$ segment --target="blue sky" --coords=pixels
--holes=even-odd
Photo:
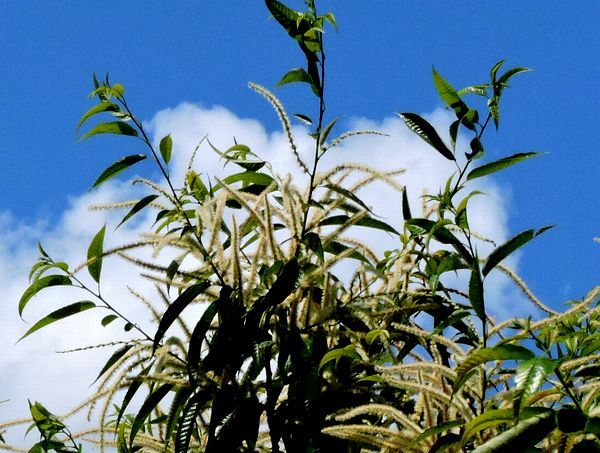
[[[272,152],[277,136],[266,137],[259,124],[272,133],[281,127],[269,104],[246,87],[249,80],[273,88],[283,73],[303,62],[294,44],[272,19],[261,1],[163,1],[47,2],[24,0],[0,2],[0,53],[4,63],[0,83],[3,171],[0,185],[0,284],[6,289],[0,321],[7,328],[0,338],[11,345],[27,326],[7,318],[16,314],[16,302],[36,253],[30,246],[45,238],[59,250],[82,259],[87,243],[103,222],[100,214],[88,215],[85,207],[97,195],[83,196],[100,172],[119,157],[142,151],[133,141],[104,138],[77,143],[75,127],[82,113],[90,106],[91,74],[110,72],[112,80],[125,84],[130,106],[160,134],[176,131],[180,138],[205,129],[229,138],[229,129],[248,133]],[[388,131],[400,130],[393,112],[410,111],[431,114],[443,124],[442,105],[430,79],[432,65],[457,87],[486,81],[491,65],[504,58],[510,66],[529,66],[535,71],[515,78],[512,88],[503,96],[501,130],[487,135],[487,160],[519,152],[542,151],[548,154],[513,168],[489,182],[493,213],[478,212],[480,219],[498,220],[502,234],[555,223],[559,226],[528,245],[518,261],[520,273],[540,298],[554,307],[564,300],[583,296],[598,281],[596,269],[600,248],[591,238],[600,235],[597,156],[600,139],[600,106],[596,87],[600,63],[599,3],[595,2],[477,2],[476,7],[457,2],[321,0],[321,9],[334,11],[341,30],[327,32],[328,115],[342,115],[346,124],[374,124]],[[419,171],[439,172],[435,152],[404,138],[397,142],[419,147],[417,151],[362,141],[346,150],[351,157],[377,161],[383,167],[408,154]],[[285,87],[276,91],[291,112],[311,113],[312,99],[304,87]],[[35,341],[10,347],[1,366],[15,366],[27,353],[45,357]],[[51,395],[36,395],[35,378],[17,383],[34,399],[51,400]],[[47,369],[46,379],[64,380],[58,365]],[[112,196],[127,196],[126,184],[109,187]],[[391,219],[399,216],[392,204],[391,212],[381,213]],[[80,379],[86,392],[90,376]],[[17,385],[0,381],[0,388]],[[179,146],[192,144],[186,137]],[[26,409],[21,400],[15,407]]]
[[[340,33],[328,32],[329,113],[382,119],[398,111],[430,112],[441,105],[429,77],[432,64],[456,86],[484,81],[493,62],[506,58],[509,65],[529,66],[536,70],[514,80],[513,88],[504,96],[502,128],[488,136],[488,158],[524,151],[546,151],[548,155],[514,169],[497,179],[508,191],[510,207],[509,225],[511,231],[558,222],[558,228],[528,247],[520,268],[537,292],[551,302],[579,296],[595,282],[594,264],[600,251],[590,240],[600,233],[596,154],[600,137],[598,96],[595,87],[600,61],[599,5],[594,1],[580,2],[483,2],[469,8],[446,2],[370,2],[322,1],[322,8],[336,12]],[[3,2],[1,6],[0,46],[4,64],[0,89],[4,170],[0,185],[0,207],[27,224],[43,217],[55,222],[70,197],[84,192],[101,169],[123,153],[122,143],[101,140],[82,144],[75,143],[75,124],[84,110],[92,72],[110,72],[113,80],[122,82],[138,115],[149,120],[157,111],[189,100],[207,106],[222,105],[239,115],[257,118],[271,130],[279,127],[269,107],[245,86],[249,79],[272,87],[286,69],[302,63],[294,45],[269,17],[261,1],[236,2],[177,1],[173,2],[104,2],[102,7],[90,2]],[[291,111],[300,111],[307,106],[302,87],[277,90]]]

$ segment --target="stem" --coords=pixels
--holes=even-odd
[[[579,402],[575,397],[571,390],[570,386],[565,380],[558,366],[554,368],[554,372],[561,383],[565,391],[579,410],[583,413],[585,413]]]
[[[185,214],[183,205],[172,183],[168,172],[160,160],[142,124],[135,117],[124,99],[120,99],[120,101],[130,117],[142,135],[142,139],[150,151],[162,174],[166,180],[172,195],[176,203],[176,207],[182,214],[184,221],[193,233],[199,245],[201,253],[204,259],[209,265],[222,286],[226,286],[226,282],[207,251],[202,242],[201,237]]]

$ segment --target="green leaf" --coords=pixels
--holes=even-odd
[[[518,451],[522,451],[534,446],[554,430],[556,426],[554,413],[551,409],[547,411],[520,421],[517,425],[497,436],[475,449],[472,453],[512,453]]]
[[[131,136],[137,137],[138,135],[137,131],[133,127],[126,123],[121,121],[101,123],[92,128],[92,129],[82,136],[80,140],[86,139],[95,135],[104,134],[113,134]]]
[[[330,351],[325,354],[320,362],[319,367],[319,371],[328,363],[334,360],[338,360],[343,357],[347,357],[354,361],[355,360],[359,360],[361,359],[360,355],[356,351],[355,345],[349,345],[343,348],[334,349]]]
[[[91,117],[99,113],[106,112],[118,112],[120,111],[119,107],[115,104],[110,102],[103,102],[91,108],[82,116],[77,126],[77,130],[79,130],[85,121]]]
[[[140,377],[147,376],[153,364],[151,364],[145,368],[138,373],[137,378],[131,381],[119,409],[119,412],[116,419],[115,425],[118,426],[122,417],[126,409],[133,398],[137,392],[144,382],[144,380]]]
[[[154,195],[149,195],[143,198],[137,202],[120,222],[115,229],[119,228],[123,223],[124,223],[159,197],[159,195],[153,194]]]
[[[462,438],[462,443],[463,445],[467,443],[478,433],[483,430],[500,424],[513,422],[513,412],[509,409],[487,409],[480,415],[470,420],[465,426]]]
[[[165,163],[167,164],[170,162],[172,151],[173,142],[171,136],[167,134],[160,142],[159,147],[161,155]]]
[[[308,116],[304,114],[298,113],[292,115],[299,119],[303,122],[308,125],[312,125],[313,123],[312,119]]]
[[[406,221],[411,219],[412,217],[409,201],[408,200],[406,186],[404,186],[402,190],[402,209],[403,219]]]
[[[339,118],[335,118],[325,126],[323,128],[320,132],[319,137],[319,141],[320,145],[326,144],[325,143],[333,128],[337,122]]]
[[[38,279],[26,289],[20,299],[18,308],[20,317],[26,305],[33,296],[43,289],[54,286],[71,286],[72,282],[70,278],[64,275],[49,275]]]
[[[542,357],[537,357],[532,359],[522,362],[518,367],[514,377],[515,387],[513,395],[513,406],[514,416],[518,417],[522,406],[539,388],[545,381],[548,374],[551,373],[556,365],[555,361]]]
[[[106,225],[104,225],[95,236],[90,244],[87,254],[88,263],[87,267],[89,273],[95,281],[99,283],[101,274],[103,257],[102,258],[104,243],[104,238]]]
[[[386,223],[372,218],[373,217],[365,216],[360,219],[353,224],[359,226],[382,230],[391,233],[395,234],[399,234],[395,229]],[[351,217],[347,215],[342,214],[330,216],[324,219],[319,223],[319,226],[341,225],[349,221]]]
[[[459,119],[464,117],[469,110],[466,104],[462,100],[455,89],[433,68],[432,70],[433,74],[434,83],[439,94],[445,104],[453,109]]]
[[[187,357],[188,369],[191,375],[198,370],[198,365],[201,359],[202,345],[203,342],[212,322],[218,311],[218,304],[221,300],[213,301],[204,311],[200,319],[194,329],[190,338],[189,343]]]
[[[490,72],[490,77],[493,84],[497,83],[496,82],[496,76],[497,72],[502,65],[504,64],[505,60],[500,60],[493,66]]]
[[[452,152],[444,143],[434,128],[424,119],[418,115],[413,113],[401,113],[399,114],[409,128],[420,137],[429,144],[447,159],[452,161],[456,160]]]
[[[302,242],[306,245],[308,249],[316,253],[322,262],[324,259],[324,249],[320,238],[318,234],[314,232],[309,232],[305,234]]]
[[[168,308],[161,319],[160,323],[154,338],[153,345],[153,352],[155,351],[167,330],[179,316],[188,305],[198,296],[211,286],[210,282],[206,281],[202,281],[186,288]]]
[[[535,357],[534,353],[528,349],[519,345],[505,344],[495,347],[478,349],[472,352],[457,366],[456,371],[457,376],[453,390],[455,393],[464,384],[468,373],[475,368],[480,365],[490,361],[511,360],[528,360]]]
[[[415,227],[421,231],[432,235],[438,241],[443,244],[452,245],[455,249],[467,263],[473,262],[473,258],[470,253],[455,235],[443,225],[428,219],[418,218],[414,218],[404,222],[409,231],[413,232]]]
[[[113,314],[112,314],[104,317],[101,321],[101,325],[104,327],[105,327],[111,323],[113,321],[118,318],[118,316]]]
[[[583,431],[586,427],[587,418],[586,415],[576,408],[568,407],[563,407],[556,412],[556,422],[559,430],[564,433],[573,433]]]
[[[475,261],[475,267],[471,271],[471,275],[469,283],[469,300],[473,309],[479,318],[485,323],[486,318],[484,296],[484,288],[477,259]]]
[[[265,0],[266,5],[272,15],[279,23],[288,33],[293,34],[294,29],[296,28],[296,24],[300,16],[299,13],[291,9],[282,3],[276,0]]]
[[[130,436],[130,444],[134,445],[133,442],[137,433],[143,425],[145,421],[151,413],[151,412],[155,410],[160,401],[171,391],[174,386],[173,384],[168,383],[162,385],[159,387],[147,397],[137,414],[131,427]]]
[[[279,87],[289,83],[298,83],[296,82],[308,83],[311,87],[314,93],[318,95],[318,90],[311,76],[307,73],[305,69],[301,68],[294,68],[285,74],[282,79],[278,82],[277,86]]]
[[[80,301],[61,308],[51,313],[33,325],[18,341],[20,341],[34,332],[50,324],[70,316],[84,311],[96,307],[94,303],[90,301]]]
[[[105,364],[92,384],[98,381],[98,379],[106,373],[109,369],[113,367],[115,363],[121,359],[133,346],[133,344],[127,344],[115,351],[109,358]]]
[[[196,424],[196,419],[200,411],[202,404],[206,398],[207,391],[204,390],[197,393],[189,399],[178,421],[178,425],[176,437],[175,453],[187,453],[189,450],[189,446],[191,438],[194,433],[194,429]]]
[[[541,155],[543,153],[531,152],[526,153],[520,153],[507,157],[498,160],[478,167],[469,172],[467,176],[467,180],[470,180],[488,175],[496,172],[533,157]]]
[[[407,447],[409,449],[414,448],[425,440],[431,437],[442,433],[447,430],[464,425],[466,421],[462,420],[451,420],[453,421],[444,422],[440,424],[426,430],[414,439],[411,442]]]
[[[487,258],[482,271],[484,276],[485,276],[497,265],[503,260],[515,251],[533,239],[554,226],[548,226],[540,229],[537,232],[533,229],[522,232],[516,235],[503,244],[499,246],[493,251],[490,254]]]
[[[124,157],[105,169],[95,182],[90,189],[91,190],[95,188],[117,175],[133,165],[145,159],[146,159],[146,155],[141,154],[137,154]]]
[[[516,67],[508,70],[501,76],[497,79],[496,83],[501,91],[504,88],[509,80],[516,75],[520,73],[529,72],[533,70],[529,68],[520,67]]]
[[[372,210],[358,197],[352,192],[338,185],[334,184],[325,184],[323,186],[353,201],[372,214]]]

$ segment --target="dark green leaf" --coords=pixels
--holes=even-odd
[[[92,129],[82,136],[80,140],[83,140],[95,135],[104,134],[113,134],[131,136],[138,136],[137,131],[130,125],[124,122],[120,121],[115,122],[101,123],[92,128]]]
[[[523,451],[528,448],[533,447],[556,428],[554,413],[551,409],[547,411],[520,421],[518,424],[475,449],[472,453],[512,453],[518,451]]]
[[[175,453],[188,453],[190,441],[193,434],[196,423],[196,419],[203,403],[206,398],[207,390],[201,390],[189,399],[179,419],[176,437]]]
[[[155,351],[167,330],[179,316],[188,305],[198,296],[203,293],[206,289],[210,287],[210,282],[203,281],[190,286],[186,289],[181,294],[169,307],[164,314],[161,320],[153,341],[153,351]]]
[[[408,199],[407,194],[406,186],[404,186],[402,190],[402,212],[404,220],[409,220],[413,217],[412,216]]]
[[[107,181],[122,172],[126,169],[139,162],[147,158],[142,154],[137,154],[124,157],[105,169],[95,182],[90,189],[91,190]]]
[[[171,404],[165,425],[165,434],[166,448],[169,444],[174,430],[177,425],[180,414],[192,393],[192,388],[189,386],[183,386],[181,387],[177,387]]]
[[[127,344],[117,350],[112,354],[99,373],[97,377],[94,381],[94,383],[105,373],[114,366],[114,364],[122,358],[133,346],[133,344]]]
[[[106,226],[104,225],[95,236],[90,244],[88,249],[87,256],[88,261],[87,268],[89,273],[95,281],[99,283],[102,268],[105,228]]]
[[[20,300],[18,310],[21,317],[24,309],[29,300],[40,291],[45,288],[55,286],[71,286],[72,282],[69,277],[62,275],[49,275],[38,279],[26,289]]]
[[[391,233],[395,234],[399,234],[395,229],[386,223],[372,218],[373,217],[365,216],[360,219],[354,223],[354,225],[372,228],[382,230]],[[341,225],[345,223],[350,220],[350,216],[341,214],[331,216],[324,219],[319,223],[319,226]]]
[[[308,83],[312,88],[314,93],[318,95],[318,90],[311,76],[307,73],[305,69],[301,68],[294,68],[285,74],[282,79],[278,82],[277,87],[282,86],[289,83],[294,83],[299,82]]]
[[[559,430],[564,433],[573,433],[583,431],[586,427],[587,417],[578,408],[563,407],[556,412],[556,422]]]
[[[130,383],[119,409],[119,412],[116,419],[115,425],[119,426],[120,421],[126,409],[133,398],[137,392],[144,382],[141,378],[143,376],[147,376],[153,364],[151,364],[139,372],[138,377],[139,378],[134,380]]]
[[[418,218],[414,218],[404,222],[405,224],[412,233],[414,231],[413,227],[417,227],[420,231],[432,234],[435,239],[441,243],[444,244],[452,245],[468,264],[474,260],[470,253],[455,235],[443,225],[428,219]]]
[[[161,155],[165,163],[167,164],[169,163],[171,158],[173,141],[170,135],[166,135],[160,142],[159,148],[160,150]]]
[[[501,424],[513,422],[513,411],[509,409],[487,409],[480,415],[470,420],[465,426],[462,439],[463,445],[467,443],[478,433],[483,430]]]
[[[536,232],[535,230],[531,229],[518,234],[503,244],[499,246],[488,256],[482,271],[484,276],[485,276],[497,265],[508,256],[534,238],[553,227],[549,226],[540,229]]]
[[[526,153],[520,153],[507,157],[498,160],[481,166],[474,169],[467,175],[467,180],[470,180],[488,175],[533,157],[541,155],[541,153],[533,152]]]
[[[146,398],[140,409],[136,415],[134,422],[132,424],[130,434],[130,444],[133,444],[133,442],[137,433],[143,425],[145,421],[151,413],[165,396],[169,393],[174,386],[173,384],[168,383],[160,386]]]
[[[455,446],[460,442],[461,438],[460,434],[453,433],[449,433],[442,436],[437,439],[427,453],[437,453],[445,451]]]
[[[143,198],[137,202],[120,222],[115,229],[119,228],[120,226],[151,203],[160,196],[155,194],[153,195],[149,195]]]
[[[418,115],[413,113],[401,113],[400,115],[404,120],[408,127],[420,137],[429,144],[447,159],[453,161],[456,159],[452,152],[444,143],[434,128],[424,119]]]
[[[352,192],[338,185],[334,184],[326,184],[322,187],[325,187],[355,202],[367,211],[372,213],[371,209],[358,197]]]
[[[303,122],[309,125],[312,125],[313,123],[312,119],[308,116],[304,114],[299,113],[295,113],[297,114],[292,115],[299,119]]]
[[[167,288],[167,292],[170,291],[170,286],[172,282],[172,281],[176,274],[181,264],[180,260],[174,259],[176,260],[172,260],[168,267],[166,271]]]
[[[206,308],[197,324],[196,325],[193,331],[189,342],[187,362],[190,374],[191,375],[196,371],[201,358],[202,344],[205,339],[206,334],[212,322],[218,311],[218,303],[221,301],[219,300],[213,302]]]
[[[101,324],[104,328],[105,327],[111,323],[113,321],[119,317],[115,315],[107,315],[101,320]]]
[[[484,322],[486,318],[484,298],[484,292],[483,283],[480,272],[477,260],[475,260],[475,268],[471,270],[471,275],[469,283],[469,300],[473,309],[479,318]]]
[[[330,133],[337,122],[339,118],[336,118],[330,122],[325,126],[323,128],[320,133],[319,138],[319,142],[321,145],[325,144]]]
[[[502,89],[512,77],[520,73],[529,72],[533,70],[529,68],[517,67],[516,67],[508,70],[501,76],[497,79],[496,84]]]

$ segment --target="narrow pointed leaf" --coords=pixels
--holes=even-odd
[[[117,112],[121,109],[115,104],[110,102],[103,102],[91,108],[82,116],[77,126],[77,130],[79,130],[85,121],[91,117],[97,114],[104,112]]]
[[[179,418],[176,436],[175,453],[187,453],[189,450],[189,446],[196,424],[196,419],[200,411],[202,404],[206,398],[207,390],[201,390],[189,399]]]
[[[105,364],[92,384],[98,381],[98,379],[102,376],[133,347],[133,344],[127,344],[115,351],[109,358]]]
[[[358,197],[352,192],[338,185],[334,184],[325,184],[323,186],[353,201],[358,204],[367,211],[372,213],[372,210]]]
[[[142,405],[135,418],[132,424],[130,434],[130,444],[132,444],[138,431],[141,429],[145,421],[151,413],[165,396],[171,391],[174,386],[173,384],[168,383],[162,385],[148,396]]]
[[[103,172],[94,183],[90,189],[91,190],[97,187],[125,170],[135,164],[145,159],[147,155],[139,154],[127,156],[119,160],[104,170]]]
[[[27,288],[21,297],[18,308],[20,317],[26,305],[33,296],[43,289],[54,286],[71,286],[72,282],[70,278],[64,275],[48,275],[37,280]]]
[[[119,412],[116,419],[115,425],[119,426],[120,421],[126,410],[129,404],[137,392],[144,382],[142,379],[135,379],[130,383],[119,409]],[[153,364],[151,364],[145,368],[138,373],[138,377],[147,376]]]
[[[488,409],[478,416],[468,421],[464,430],[462,440],[463,445],[467,443],[478,433],[485,429],[505,423],[510,423],[513,419],[513,412],[509,409]]]
[[[206,289],[210,287],[210,282],[205,281],[197,283],[189,287],[184,291],[180,295],[168,308],[161,319],[160,323],[154,338],[153,347],[153,351],[155,351],[167,330],[179,316],[188,305],[198,296],[203,293]]]
[[[455,89],[433,68],[433,77],[436,88],[440,96],[447,106],[453,109],[459,119],[464,117],[464,115],[470,110],[462,100]]]
[[[514,76],[520,73],[529,72],[533,70],[529,68],[520,67],[516,67],[508,70],[496,81],[496,84],[503,86]]]
[[[442,433],[447,430],[464,425],[466,421],[462,420],[453,420],[446,422],[442,423],[426,430],[414,439],[410,443],[407,448],[409,449],[414,448],[425,440],[431,437]]]
[[[99,282],[102,268],[104,240],[105,230],[106,227],[105,224],[95,236],[89,246],[87,254],[87,258],[89,262],[87,266],[89,273],[96,282]]]
[[[160,152],[163,159],[166,164],[170,162],[172,151],[173,142],[171,136],[167,134],[161,141],[159,145]]]
[[[155,194],[154,195],[150,195],[143,198],[137,202],[120,222],[115,229],[119,228],[120,226],[155,200],[160,196]]]
[[[453,391],[456,392],[464,383],[468,373],[475,368],[480,365],[490,361],[509,360],[528,360],[534,358],[534,354],[528,349],[522,346],[509,344],[505,344],[495,347],[478,349],[472,352],[457,366],[456,371],[457,377],[455,382]]]
[[[484,290],[483,283],[478,264],[476,259],[475,262],[475,268],[471,270],[471,275],[469,283],[469,300],[473,309],[479,318],[484,322],[486,318],[484,298]]]
[[[543,439],[555,429],[556,425],[554,413],[551,409],[545,412],[520,421],[518,424],[475,449],[472,453],[512,453],[518,451],[523,451],[534,446]]]
[[[187,358],[188,367],[190,375],[199,370],[198,369],[198,365],[201,359],[202,345],[203,342],[212,322],[218,311],[218,306],[219,300],[218,300],[211,303],[204,311],[200,319],[196,325],[193,331],[189,342]]]
[[[338,118],[335,118],[322,129],[320,133],[319,140],[319,142],[322,146],[327,140],[327,139],[338,120]]]
[[[467,180],[470,180],[488,175],[496,172],[528,159],[534,157],[541,155],[543,153],[533,152],[526,153],[520,153],[507,157],[498,160],[478,167],[469,172],[467,176]]]
[[[80,301],[61,308],[51,313],[33,325],[19,340],[20,341],[34,332],[50,324],[70,316],[84,311],[96,307],[94,303],[90,301]]]
[[[120,121],[113,122],[101,123],[92,128],[92,129],[82,136],[80,140],[86,139],[95,135],[104,134],[113,134],[131,136],[138,136],[137,131],[130,125],[124,122]]]
[[[503,244],[499,246],[493,251],[491,252],[486,261],[482,271],[483,275],[485,276],[497,265],[515,251],[539,235],[553,227],[549,226],[539,229],[537,232],[533,229],[522,232],[513,237]]]
[[[406,185],[402,190],[402,209],[403,219],[406,221],[411,219],[412,217],[410,206],[408,199]]]
[[[526,403],[530,397],[534,394],[545,381],[548,374],[552,372],[556,364],[553,360],[543,357],[536,357],[536,358],[524,361],[520,364],[514,377],[515,387],[513,395],[513,409],[515,417],[519,415],[522,405]]]
[[[450,149],[444,143],[434,128],[424,119],[418,115],[413,113],[401,113],[400,115],[404,120],[407,126],[420,137],[429,144],[447,159],[453,161],[455,160],[455,157]]]
[[[169,444],[181,413],[188,401],[192,393],[192,388],[189,386],[184,386],[182,387],[177,387],[171,404],[165,425],[165,437],[166,448]]]
[[[382,230],[391,233],[395,234],[399,234],[395,229],[386,223],[372,218],[372,217],[365,216],[360,219],[354,223],[354,225],[372,228]],[[324,219],[319,223],[319,226],[341,225],[347,222],[351,217],[347,215],[342,214],[330,216]]]

